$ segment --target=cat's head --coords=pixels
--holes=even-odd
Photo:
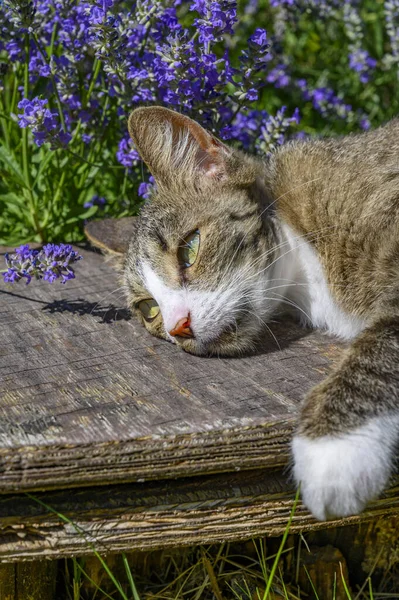
[[[236,355],[248,350],[259,336],[274,305],[265,300],[268,280],[272,277],[270,267],[275,259],[278,234],[269,208],[270,198],[264,176],[265,164],[226,146],[189,118],[161,107],[136,109],[129,118],[129,131],[140,154],[155,178],[156,190],[137,218],[90,223],[87,229],[88,236],[98,245],[123,253],[123,278],[129,305],[137,314],[150,333],[178,344],[186,351],[196,354]]]

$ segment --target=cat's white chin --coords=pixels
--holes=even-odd
[[[377,498],[387,485],[392,469],[394,451],[399,431],[399,417],[375,417],[365,425],[341,436],[326,436],[314,439],[303,436],[295,436],[292,443],[294,463],[294,474],[296,483],[301,485],[302,500],[317,520],[325,520],[359,514],[369,501]]]

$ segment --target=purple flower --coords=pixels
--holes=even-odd
[[[143,182],[139,185],[138,192],[139,196],[147,200],[155,190],[155,181],[154,179],[151,175],[148,182]]]
[[[370,72],[377,66],[377,61],[370,56],[367,51],[361,49],[357,49],[350,53],[349,54],[349,67],[359,74],[360,81],[363,83],[367,83],[370,78]]]
[[[266,79],[270,83],[274,83],[276,88],[285,88],[290,84],[291,80],[287,72],[287,69],[285,65],[281,64],[276,67],[269,72]]]
[[[9,41],[11,42],[6,43],[5,48],[8,53],[11,62],[14,62],[21,59],[23,55],[23,52],[21,42],[17,42],[16,40]]]
[[[202,18],[195,19],[194,23],[198,30],[199,34],[199,41],[207,45],[213,42],[221,40],[223,35],[233,33],[233,28],[237,19],[237,4],[235,0],[221,0],[217,1],[206,0],[193,2],[190,9],[198,11]]]
[[[61,283],[65,283],[66,281],[75,277],[72,265],[83,258],[74,250],[71,245],[62,244],[58,245],[54,244],[46,244],[40,251],[31,249],[26,244],[15,249],[15,253],[11,255],[7,253],[5,256],[7,271],[3,272],[3,280],[7,283],[14,283],[18,282],[22,279],[26,279],[26,284],[29,284],[32,278],[43,279],[51,283],[57,279],[61,279]]]
[[[16,269],[12,268],[8,268],[6,272],[3,273],[3,278],[5,283],[13,283],[17,282],[21,279],[22,275],[19,275],[18,271]],[[30,279],[26,282],[29,283]]]
[[[132,147],[132,143],[130,138],[124,137],[119,144],[118,150],[116,154],[118,161],[125,167],[130,168],[136,163],[140,160],[139,154],[138,154],[137,150]]]
[[[366,131],[370,129],[371,125],[369,119],[366,117],[362,117],[359,123],[361,128]]]
[[[272,7],[278,7],[282,5],[291,6],[293,6],[295,2],[295,0],[270,0],[270,3]]]
[[[25,98],[18,103],[18,108],[23,111],[18,116],[18,123],[21,128],[25,128],[29,127],[33,133],[35,143],[39,146],[47,142],[51,143],[53,149],[58,147],[67,145],[71,139],[71,135],[67,132],[60,130],[58,114],[46,107],[48,100],[36,97],[31,100]]]
[[[84,203],[84,208],[89,208],[96,205],[96,206],[103,207],[106,203],[105,197],[101,197],[97,195],[94,195],[90,200]]]
[[[267,39],[267,34],[266,30],[259,28],[255,30],[255,31],[249,39],[249,42],[263,48],[264,47],[268,44]]]
[[[35,178],[43,164],[51,178],[67,165],[62,173],[66,194],[53,183],[59,201],[54,214],[67,218],[68,210],[62,211],[61,201],[74,196],[76,184],[90,189],[92,173],[89,163],[102,164],[110,169],[103,173],[104,189],[115,188],[124,174],[120,166],[130,170],[125,180],[127,188],[139,188],[139,195],[147,199],[154,186],[146,174],[141,185],[143,164],[126,133],[126,116],[137,105],[159,105],[168,107],[194,118],[223,139],[231,139],[240,147],[263,154],[282,142],[287,130],[299,121],[298,111],[293,111],[298,95],[308,102],[308,113],[313,108],[325,117],[349,121],[354,116],[358,123],[364,116],[357,112],[331,87],[326,77],[298,83],[295,75],[302,67],[284,55],[284,33],[299,13],[305,9],[309,12],[329,3],[325,0],[270,0],[277,9],[261,16],[263,4],[256,0],[249,0],[240,6],[240,15],[245,11],[245,20],[237,19],[237,0],[142,0],[130,4],[111,0],[32,0],[31,7],[22,17],[8,8],[12,5],[21,6],[21,2],[0,1],[0,52],[7,62],[16,62],[9,71],[22,74],[24,60],[29,62],[29,88],[19,106],[18,125],[30,129],[29,144],[33,140],[39,146],[49,143],[60,155],[46,163],[35,162],[39,154],[31,153],[35,194],[39,195],[43,188]],[[373,67],[369,56],[362,58],[359,53],[348,59],[360,78],[366,77]],[[256,107],[261,94],[269,106],[280,106],[281,96],[292,99],[291,109],[271,114]],[[105,206],[104,197],[84,197],[79,210]],[[256,26],[266,22],[269,16],[276,19],[269,37],[265,29]],[[51,265],[42,271],[42,278],[50,282],[55,276]],[[30,277],[17,270],[7,274],[7,278]],[[303,72],[314,74],[316,70],[310,60]],[[332,0],[334,11],[340,2]],[[284,88],[284,94],[278,94],[279,88]]]
[[[201,15],[205,16],[206,14],[206,9],[207,5],[206,0],[194,0],[191,6],[190,5],[190,10],[198,12]]]
[[[376,67],[377,61],[371,57],[367,51],[362,47],[364,36],[361,19],[358,12],[357,8],[349,2],[345,2],[343,9],[343,18],[345,29],[349,42],[349,65],[359,76],[360,82],[365,83],[369,81],[372,70]]]
[[[256,89],[252,88],[246,93],[246,98],[250,101],[256,101],[258,98],[258,92]]]
[[[89,134],[83,133],[81,136],[82,141],[86,144],[88,144],[92,141],[93,137],[91,134]]]
[[[29,246],[27,243],[26,245],[22,245],[15,249],[15,253],[17,254],[21,261],[25,260],[34,253],[38,253],[37,252],[36,250],[30,250]]]
[[[263,154],[267,155],[275,149],[279,145],[283,143],[286,130],[293,124],[298,124],[299,120],[299,111],[297,107],[292,116],[287,118],[286,113],[286,108],[284,105],[276,114],[275,116],[270,116],[265,122],[261,124],[261,135],[256,145],[258,150]]]

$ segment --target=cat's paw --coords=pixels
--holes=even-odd
[[[386,486],[392,470],[393,454],[398,432],[398,419],[374,418],[368,424],[341,436],[326,436],[314,439],[299,435],[294,437],[292,445],[294,461],[294,474],[297,484],[301,483],[301,491],[303,502],[318,520],[324,520],[358,514],[370,500],[377,498]]]

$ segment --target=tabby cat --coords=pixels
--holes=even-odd
[[[136,109],[129,118],[129,131],[142,158],[154,176],[158,188],[137,219],[93,223],[88,226],[88,235],[96,244],[123,253],[123,276],[129,302],[149,332],[197,355],[237,355],[249,351],[265,332],[265,323],[285,306],[296,311],[300,322],[353,342],[337,368],[305,397],[292,447],[295,479],[301,483],[303,500],[318,520],[355,514],[382,492],[393,472],[399,436],[399,119],[374,131],[337,139],[297,141],[284,144],[268,158],[261,160],[228,147],[189,118],[160,107]]]

